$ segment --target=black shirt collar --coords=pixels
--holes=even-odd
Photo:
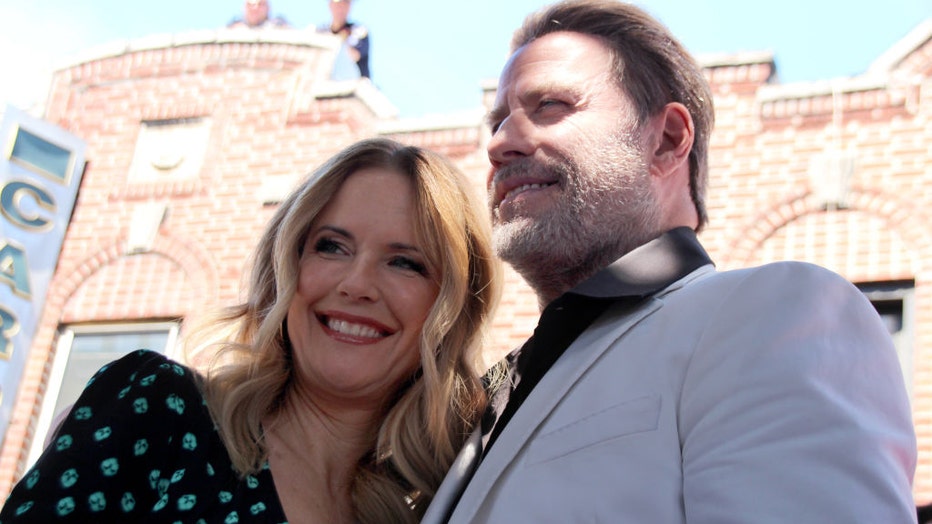
[[[659,237],[631,251],[566,293],[594,298],[644,297],[657,292],[702,266],[713,262],[699,242],[695,232],[689,227],[679,227],[666,232]]]

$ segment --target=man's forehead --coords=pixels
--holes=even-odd
[[[570,50],[582,47],[589,49],[601,49],[607,52],[609,49],[607,42],[598,36],[582,32],[566,30],[559,30],[546,33],[536,37],[529,41],[511,50],[512,57],[529,48],[538,47],[554,47],[560,49]]]
[[[590,66],[595,65],[597,69],[603,69],[607,70],[611,68],[611,49],[600,39],[593,36],[575,32],[561,31],[548,34],[538,38],[516,49],[508,59],[502,70],[501,80],[505,80],[518,70],[526,68],[554,66],[564,68],[569,64],[575,66],[568,69],[570,72],[576,69],[575,65],[584,61],[588,61]]]
[[[531,79],[532,86],[548,84],[556,85],[577,82],[587,79],[612,74],[613,68],[610,49],[598,38],[578,33],[558,32],[546,35],[518,48],[509,58],[502,70],[498,85],[498,95],[502,94],[503,88],[508,87],[514,88],[519,83],[524,83]],[[558,75],[553,75],[551,69],[560,71]]]

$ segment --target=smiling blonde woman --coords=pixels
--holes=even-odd
[[[86,389],[38,462],[15,488],[0,517],[3,522],[133,522],[154,520],[169,522],[417,522],[487,402],[480,377],[482,335],[498,297],[500,282],[489,244],[488,220],[468,181],[448,161],[433,153],[380,138],[351,145],[317,170],[279,206],[255,251],[245,302],[221,312],[187,340],[199,348],[209,342],[217,351],[205,375],[147,351],[138,351],[104,368]]]

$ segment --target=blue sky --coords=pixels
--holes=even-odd
[[[888,0],[884,2],[825,0],[784,0],[780,2],[758,2],[746,0],[645,0],[636,2],[659,18],[696,54],[765,51],[773,52],[782,83],[809,81],[857,75],[865,71],[873,61],[932,14],[932,0]],[[526,14],[549,2],[539,0],[354,0],[351,17],[368,26],[372,37],[372,79],[398,108],[402,117],[473,110],[480,106],[480,86],[483,80],[495,78],[505,62],[510,35]],[[0,100],[25,108],[35,103],[45,85],[52,65],[64,63],[76,52],[116,40],[223,26],[242,11],[241,0],[163,0],[159,2],[129,2],[125,0],[3,0],[0,5]],[[270,0],[273,14],[283,15],[299,29],[329,22],[327,0]]]

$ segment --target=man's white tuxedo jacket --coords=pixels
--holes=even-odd
[[[808,263],[783,262],[752,269],[718,272],[706,265],[631,310],[621,307],[610,309],[577,339],[545,375],[507,425],[476,470],[480,435],[474,433],[440,488],[423,523],[636,523],[641,524],[814,523],[915,523],[916,515],[911,489],[917,450],[907,393],[893,343],[874,308],[856,288],[836,274]]]

